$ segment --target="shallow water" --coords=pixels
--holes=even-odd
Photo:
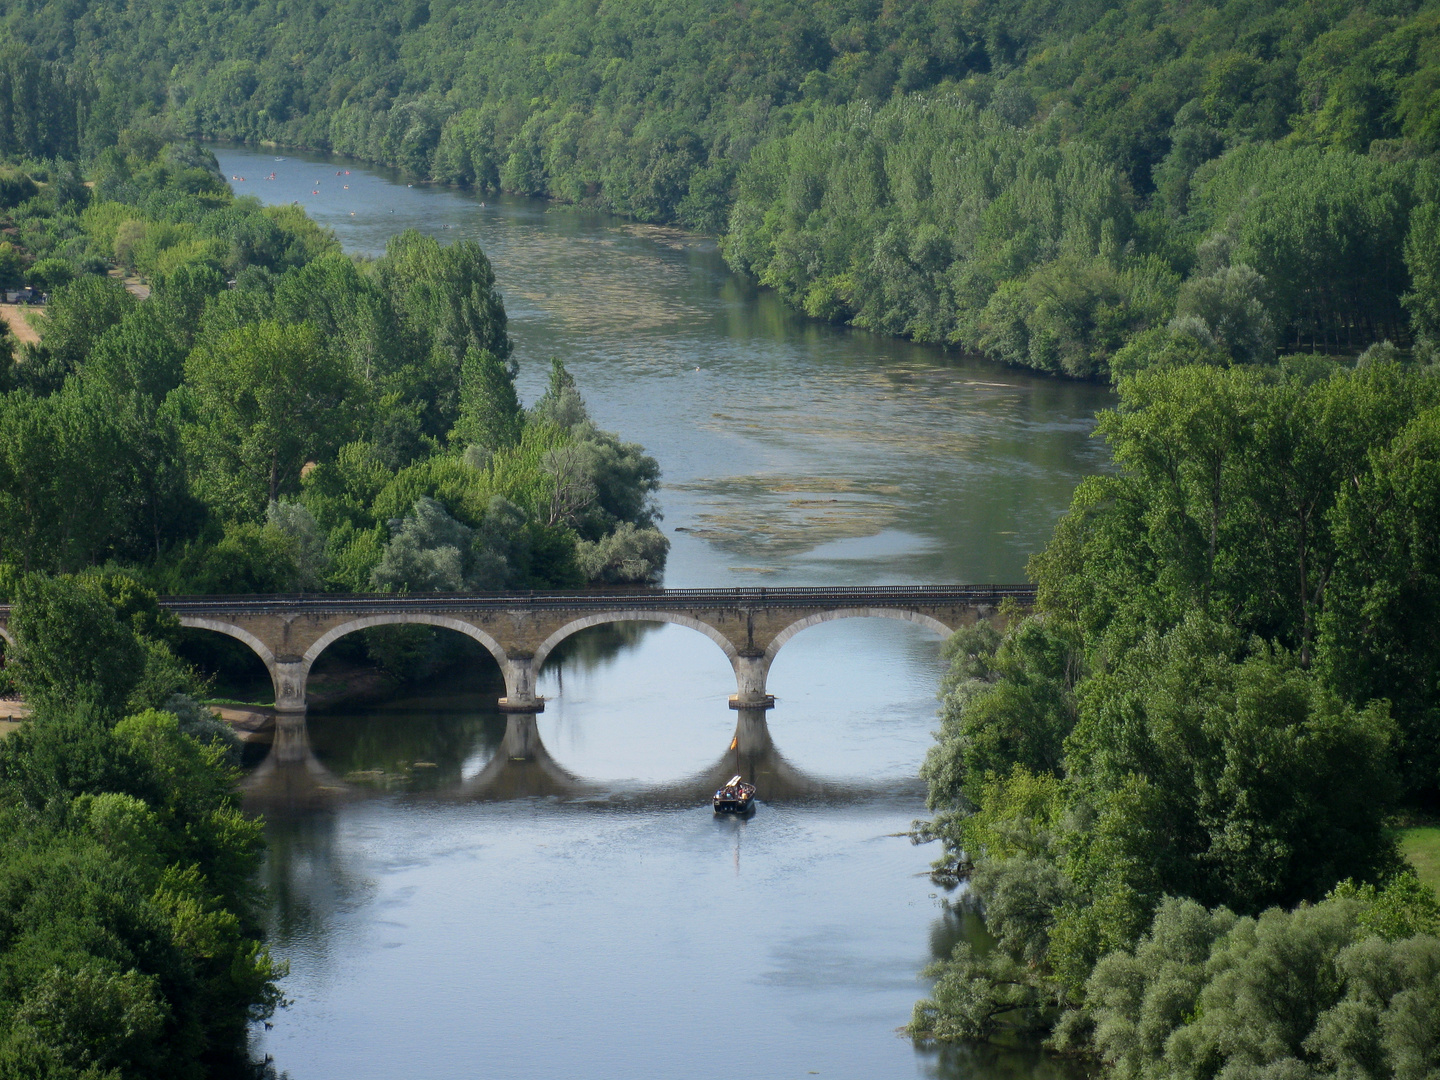
[[[404,702],[309,719],[310,755],[251,775],[252,801],[268,813],[274,949],[292,964],[285,991],[295,1001],[255,1043],[296,1080],[408,1076],[584,1077],[622,1070],[634,1077],[787,1077],[1036,1076],[1052,1066],[1024,1052],[921,1052],[895,1033],[924,989],[918,970],[966,928],[944,910],[925,871],[935,852],[899,836],[925,811],[917,770],[933,731],[940,644],[913,624],[860,620],[821,624],[795,637],[775,661],[767,687],[778,699],[768,719],[729,711],[730,665],[710,640],[677,625],[589,631],[550,661],[541,682],[547,710],[524,732],[493,710],[501,685],[491,660],[478,654],[469,671]],[[522,398],[542,392],[549,355],[563,356],[598,423],[642,444],[662,462],[670,586],[1018,581],[1082,477],[1104,467],[1104,452],[1089,435],[1106,390],[1037,378],[954,354],[805,321],[727,272],[712,242],[531,201],[407,185],[398,175],[316,156],[217,150],[236,191],[272,202],[300,201],[352,251],[375,254],[402,227],[479,241],[495,265],[517,344]],[[749,821],[714,820],[702,796],[740,752],[743,766],[769,775],[772,796]]]

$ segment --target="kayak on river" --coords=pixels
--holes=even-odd
[[[713,801],[714,813],[719,814],[731,814],[742,815],[752,812],[754,808],[753,800],[756,789],[754,785],[744,782],[738,773],[715,793]]]

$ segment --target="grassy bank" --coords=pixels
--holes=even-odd
[[[1420,879],[1440,893],[1440,826],[1406,828],[1400,832],[1401,849],[1405,857],[1415,867]]]

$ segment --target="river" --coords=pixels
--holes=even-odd
[[[699,787],[726,763],[738,720],[725,701],[735,687],[728,662],[711,641],[682,626],[640,626],[581,634],[545,668],[538,754],[519,762],[493,703],[503,688],[489,659],[404,701],[311,717],[303,770],[263,763],[248,782],[267,819],[272,948],[291,965],[283,989],[292,1002],[254,1042],[292,1080],[474,1077],[784,1078],[1035,1077],[1053,1066],[1023,1051],[924,1052],[896,1034],[925,988],[918,971],[971,925],[944,908],[925,871],[937,852],[902,835],[925,808],[917,773],[935,725],[940,643],[916,625],[851,619],[807,629],[783,649],[768,679],[778,705],[759,726],[765,759],[792,782],[749,821],[714,820]],[[412,226],[446,241],[476,239],[493,262],[517,347],[523,400],[542,393],[550,355],[563,357],[598,424],[644,445],[664,469],[663,527],[672,542],[667,586],[1018,582],[1081,478],[1105,467],[1105,452],[1090,435],[1106,389],[1031,376],[952,353],[807,321],[727,271],[714,242],[543,202],[407,184],[400,174],[316,155],[219,147],[215,152],[235,191],[272,203],[298,201],[351,251],[379,255],[389,235]]]

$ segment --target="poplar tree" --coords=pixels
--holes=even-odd
[[[472,348],[466,353],[461,371],[459,416],[450,435],[452,445],[463,446],[476,445],[492,451],[517,445],[520,439],[523,417],[510,371],[500,358],[488,350]]]

